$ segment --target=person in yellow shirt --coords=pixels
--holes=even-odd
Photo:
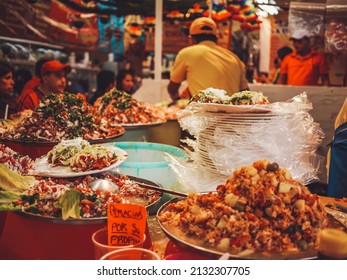
[[[248,84],[245,73],[245,67],[241,60],[232,52],[222,47],[217,45],[217,25],[211,18],[201,17],[192,22],[189,32],[194,45],[182,49],[178,54],[175,60],[170,76],[170,82],[168,86],[168,92],[173,100],[179,99],[179,95],[178,90],[181,84],[185,79],[188,83],[188,89],[191,96],[198,95],[199,91],[210,87],[224,90],[230,95],[236,92],[248,89]]]

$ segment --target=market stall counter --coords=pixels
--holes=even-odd
[[[151,190],[141,187],[141,184],[155,185],[158,190],[162,188],[151,181],[114,172],[114,168],[118,167],[127,157],[127,152],[111,145],[106,146],[97,144],[91,145],[81,138],[62,142],[54,147],[47,155],[38,159],[34,162],[27,156],[21,156],[4,145],[0,146],[3,159],[11,159],[0,165],[2,184],[2,206],[1,210],[8,211],[6,215],[1,216],[2,226],[0,237],[0,259],[94,259],[93,243],[91,238],[93,233],[106,226],[108,218],[108,204],[122,205],[131,204],[141,205],[145,211],[150,212],[154,205],[159,202],[163,192]],[[150,248],[152,244],[147,226],[146,239],[144,243],[144,248]],[[98,163],[102,159],[102,168],[91,169],[94,163]],[[87,159],[88,165],[81,164],[80,155]],[[97,181],[105,183],[100,185],[94,185]],[[114,190],[106,189],[109,184]],[[58,160],[61,164],[57,165]]]
[[[44,201],[45,205],[43,209],[38,206],[37,210],[44,213],[34,213],[29,210],[25,211],[8,212],[0,236],[0,259],[37,259],[52,260],[56,259],[73,260],[89,260],[94,259],[94,246],[91,238],[94,232],[107,226],[107,215],[95,216],[98,210],[103,207],[106,194],[99,197],[98,194],[103,194],[96,191],[94,197],[99,201],[95,204],[95,208],[90,208],[90,217],[82,217],[78,219],[71,218],[55,217],[48,214],[49,204],[45,198],[49,193],[45,194],[41,200],[39,197],[35,203],[40,206]],[[134,177],[128,177],[120,177],[119,186],[119,192],[128,200],[128,204],[132,200],[147,204],[146,208],[148,212],[158,203],[161,197],[158,192],[152,193],[152,197],[147,201],[136,196],[133,192],[140,194],[140,188],[136,184],[132,184],[129,180],[134,180]],[[146,237],[143,247],[148,249],[152,247],[152,243],[148,228],[146,225],[145,233]],[[136,178],[137,182],[159,186],[147,180]],[[58,181],[67,183],[70,182],[76,183],[79,179],[74,178],[70,181],[63,179],[57,178]],[[86,201],[94,196],[85,192],[85,198],[83,203],[91,204],[91,202]],[[83,206],[79,206],[78,212],[88,209]],[[50,186],[57,189],[57,194],[59,191],[59,185]],[[113,175],[106,175],[106,179],[114,178]],[[75,189],[81,190],[81,183]],[[44,185],[39,186],[40,191],[44,189]],[[123,178],[126,179],[121,186]],[[83,195],[81,191],[77,196]],[[89,179],[84,178],[82,182]],[[93,180],[95,178],[88,176]]]
[[[106,225],[106,220],[95,222],[81,222],[77,224],[61,223],[56,223],[53,221],[45,221],[41,219],[35,219],[15,213],[10,212],[7,216],[4,229],[0,239],[0,259],[6,259],[17,260],[15,259],[32,260],[38,259],[45,260],[91,260],[95,259],[94,250],[94,246],[91,238],[92,234]],[[146,240],[144,244],[144,248],[151,248],[152,244],[149,232],[147,227]]]

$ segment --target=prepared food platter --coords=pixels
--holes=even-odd
[[[26,109],[28,110],[23,110],[23,111],[12,114],[9,117],[9,119],[0,119],[0,140],[2,141],[10,131],[12,131],[17,125],[21,123],[23,119],[31,115],[32,114],[32,110],[30,110]]]
[[[245,259],[306,259],[317,258],[318,233],[328,226],[327,214],[317,195],[310,193],[307,188],[292,178],[288,170],[266,160],[256,161],[252,166],[246,166],[236,170],[226,183],[218,186],[215,192],[203,193],[192,193],[186,198],[166,203],[160,208],[157,215],[158,220],[163,230],[168,236],[181,244],[202,252],[220,255],[228,252],[232,258]]]
[[[143,188],[131,181],[133,180],[137,182],[159,186],[151,181],[131,176],[120,176],[112,172],[103,174],[100,176],[88,176],[84,178],[78,178],[77,182],[69,180],[65,180],[66,185],[77,189],[85,198],[80,200],[80,204],[79,208],[81,213],[81,218],[71,218],[63,219],[59,213],[57,212],[50,214],[46,212],[39,213],[35,210],[31,209],[19,211],[16,211],[17,214],[25,217],[37,220],[41,220],[53,223],[64,224],[101,224],[107,222],[107,204],[112,202],[136,204],[144,206],[149,212],[158,203],[162,196],[161,192],[154,191]],[[120,185],[119,192],[114,194],[110,193],[103,194],[97,191],[93,191],[89,188],[85,186],[93,180],[103,178],[104,178]],[[100,203],[94,214],[89,213],[93,204],[95,205],[98,200],[103,200],[103,203]],[[55,202],[58,200],[52,194],[52,198]],[[52,179],[53,182],[61,182],[56,179]],[[41,190],[46,191],[43,187]],[[96,201],[90,201],[95,199],[96,196]],[[51,184],[49,180],[47,184]],[[45,209],[43,205],[41,209]]]
[[[164,233],[171,239],[178,243],[180,246],[189,248],[205,255],[216,256],[223,256],[226,252],[213,247],[207,245],[202,241],[198,239],[191,237],[187,236],[185,233],[174,227],[170,227],[164,224],[159,221],[159,224]],[[312,249],[302,252],[275,252],[271,253],[267,252],[255,252],[251,250],[238,253],[229,252],[229,258],[234,259],[275,259],[316,259],[318,253],[316,249]],[[158,216],[166,212],[170,207],[170,203],[175,203],[179,201],[184,200],[184,198],[176,198],[160,206],[158,212]]]
[[[139,101],[134,98],[129,94],[123,91],[120,91],[113,87],[109,92],[105,93],[102,97],[98,98],[94,104],[93,111],[95,115],[100,117],[106,119],[108,123],[112,123],[124,126],[129,125],[130,128],[133,125],[151,125],[166,121],[166,119],[164,111],[157,107],[153,105]]]
[[[127,152],[115,146],[109,145],[89,144],[89,142],[79,138],[76,139],[63,141],[57,145],[44,156],[35,160],[34,170],[31,175],[50,177],[63,177],[65,178],[90,175],[112,170],[116,168],[126,160],[127,156]]]
[[[226,91],[212,88],[208,88],[200,91],[200,93],[192,97],[190,101],[194,106],[199,107],[207,111],[213,112],[230,113],[239,114],[260,113],[264,113],[271,112],[271,108],[266,105],[270,104],[267,98],[260,92],[248,91],[244,91],[232,94],[230,97]]]
[[[99,196],[106,200],[110,203],[114,202],[135,204],[144,206],[149,211],[158,203],[162,196],[161,192],[152,191],[141,187],[139,185],[131,183],[132,180],[146,184],[150,184],[159,187],[160,186],[148,180],[131,176],[126,176],[122,175],[120,180],[124,181],[123,186],[120,186],[126,188],[117,194],[105,194],[99,195],[88,188],[78,187],[78,189],[81,193],[85,192],[89,195],[89,199],[93,200],[93,196]],[[99,213],[88,217],[88,210],[89,212],[93,201],[85,201],[81,200],[80,204],[81,218],[72,218],[64,219],[58,214],[50,215],[46,213],[36,213],[36,211],[29,210],[15,211],[18,215],[37,220],[41,220],[58,224],[99,224],[106,223],[107,219],[107,215],[106,211],[107,207],[107,203],[103,203],[99,208]],[[101,178],[107,178],[105,179],[115,181],[117,177],[119,181],[119,175],[110,173],[106,173],[98,177],[88,176],[84,178],[84,184],[93,180]]]
[[[34,163],[32,159],[30,157],[21,155],[3,144],[0,144],[0,164],[2,164],[9,168],[9,169],[18,173],[19,174],[27,174],[31,172],[32,172]]]
[[[125,203],[141,205],[149,210],[162,198],[162,193],[157,191],[148,190],[133,182],[133,181],[159,186],[154,183],[145,179],[122,175],[110,172],[95,176],[78,177],[71,180],[67,179],[49,178],[42,178],[31,188],[27,190],[22,197],[12,203],[19,208],[16,212],[19,215],[38,220],[62,224],[95,224],[107,222],[107,205],[110,203]],[[115,192],[94,191],[89,185],[92,181],[100,178],[109,180],[117,185],[120,188]],[[66,217],[63,212],[64,203],[71,205]]]
[[[73,139],[81,136],[83,139],[101,141],[99,140],[114,138],[121,136],[126,131],[123,127],[117,124],[108,122],[107,120],[99,116],[94,115],[89,105],[84,102],[84,100],[71,93],[64,93],[62,94],[49,94],[44,97],[34,111],[29,114],[24,118],[10,130],[6,132],[3,136],[8,141],[17,141],[21,143],[57,143],[63,140]]]
[[[123,175],[112,171],[104,172],[97,174],[68,178],[60,178],[36,176],[31,176],[34,168],[34,161],[27,156],[23,156],[5,146],[0,144],[0,211],[12,211],[31,218],[37,219],[41,219],[55,223],[79,224],[84,223],[103,223],[107,218],[107,205],[110,203],[130,203],[144,206],[150,211],[155,204],[159,201],[162,196],[162,192],[150,190],[141,186],[141,183],[158,186],[153,182],[139,178]],[[58,157],[53,160],[63,160],[66,158]]]
[[[167,227],[159,222],[160,227],[166,235],[183,247],[187,247],[205,255],[213,257],[217,255],[222,256],[225,252],[220,251],[215,248],[211,248],[199,240],[187,236],[181,231],[176,228],[171,227]],[[290,252],[290,251],[278,253],[278,252],[271,253],[267,252],[256,252],[246,251],[242,254],[230,254],[230,258],[235,259],[315,259],[319,258],[317,249],[311,249],[301,252]],[[328,228],[332,228],[338,230],[342,232],[347,232],[346,225],[345,226],[346,220],[343,222],[330,215],[330,211],[327,211],[329,215],[328,218]],[[184,198],[176,198],[172,200],[167,202],[160,207],[158,211],[158,215],[168,210],[170,204],[175,203],[181,200],[184,200]]]

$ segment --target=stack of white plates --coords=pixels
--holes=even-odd
[[[315,151],[315,145],[321,141],[319,131],[310,115],[305,110],[289,111],[270,110],[269,105],[247,106],[239,106],[215,104],[194,104],[201,110],[193,111],[194,122],[189,123],[190,119],[179,120],[187,123],[198,132],[193,135],[197,138],[192,146],[195,151],[189,154],[195,164],[205,172],[209,172],[213,175],[219,175],[230,176],[235,168],[251,164],[255,161],[262,159],[278,162],[282,166],[289,168],[298,177],[303,176],[310,167],[310,163]],[[200,130],[195,128],[201,124]],[[310,140],[313,136],[314,141]]]

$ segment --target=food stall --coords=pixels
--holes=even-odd
[[[109,218],[107,208],[120,203],[140,204],[146,207],[146,238],[142,247],[155,251],[161,258],[174,259],[183,254],[180,258],[205,259],[216,259],[228,252],[230,258],[263,259],[305,259],[318,258],[318,236],[327,227],[344,228],[344,219],[327,217],[338,217],[340,213],[334,202],[331,208],[323,208],[324,199],[313,194],[297,180],[308,182],[318,170],[309,157],[315,158],[315,150],[321,142],[320,128],[304,114],[310,107],[305,95],[298,96],[291,102],[269,103],[266,96],[256,92],[244,92],[228,97],[225,92],[212,89],[208,89],[195,96],[189,106],[178,114],[180,124],[196,137],[196,149],[185,154],[177,148],[165,151],[155,143],[142,144],[118,142],[116,137],[124,133],[123,123],[130,119],[117,110],[128,104],[135,104],[128,113],[135,113],[145,124],[147,115],[137,109],[142,105],[125,93],[114,90],[98,100],[94,108],[90,108],[77,97],[66,94],[46,97],[35,111],[9,131],[1,148],[2,208],[10,210],[2,225],[1,237],[2,259],[94,259],[94,248],[91,237],[96,231],[105,227]],[[254,161],[246,152],[254,143],[250,142],[249,133],[245,130],[243,136],[232,132],[236,119],[244,121],[243,129],[250,129],[260,137],[265,138],[256,128],[264,125],[270,127],[275,135],[284,131],[276,131],[271,122],[283,122],[289,135],[279,141],[283,143],[296,136],[303,141],[300,145],[291,147],[299,153],[283,161],[280,156],[287,152],[279,150],[279,155],[269,153],[265,145],[258,146],[258,153],[270,159]],[[218,162],[211,156],[226,149],[212,139],[207,143],[208,133],[212,136],[223,131],[218,138],[227,133],[229,140],[242,136],[245,144],[237,149],[253,162],[250,166],[236,158],[237,153],[231,149],[224,153],[231,156],[234,171],[229,171],[230,162]],[[163,182],[160,186],[154,182],[164,170],[170,171],[164,178],[174,175],[181,184],[175,187],[175,181]],[[138,169],[127,169],[126,159],[131,155],[137,161]],[[83,116],[86,120],[81,127],[76,122],[67,127],[61,124]],[[169,163],[161,170],[163,164],[154,152],[158,148]],[[51,147],[34,151],[27,147],[34,141],[37,147],[50,143]],[[103,124],[102,118],[112,118],[111,133]],[[22,156],[8,147],[12,142],[14,150],[22,147],[20,152],[30,154],[33,158]],[[46,116],[46,129],[42,131],[42,116]],[[106,107],[116,101],[117,107],[112,106],[112,115]],[[163,199],[164,193],[175,194],[178,198],[167,197]],[[295,130],[299,122],[303,124],[303,131]],[[274,142],[270,144],[272,150],[281,147]],[[339,242],[329,235],[326,242]],[[87,119],[92,116],[96,119],[88,126]],[[143,173],[150,165],[153,169],[145,175]],[[151,176],[152,182],[141,178]],[[341,200],[337,204],[342,207],[345,202]],[[105,114],[98,117],[98,109]],[[199,121],[203,117],[205,129]],[[285,169],[281,165],[288,165],[291,170]],[[155,162],[148,166],[149,158]],[[142,154],[137,152],[142,149],[147,149]],[[210,129],[215,129],[215,133],[210,134]],[[65,116],[57,121],[58,116]],[[296,125],[290,128],[293,121]]]
[[[18,113],[0,124],[0,260],[82,260],[107,259],[110,255],[97,253],[97,246],[104,246],[109,253],[124,248],[141,248],[151,251],[157,259],[168,260],[267,259],[346,259],[347,198],[331,198],[315,193],[310,184],[321,179],[323,147],[332,136],[332,122],[339,109],[334,103],[323,117],[316,109],[345,99],[344,88],[322,88],[290,87],[250,84],[250,90],[229,94],[222,89],[205,88],[190,100],[168,106],[166,87],[168,80],[161,80],[160,27],[160,19],[155,28],[157,38],[153,45],[156,52],[155,80],[144,79],[142,88],[134,95],[112,88],[96,101],[93,107],[72,93],[46,95],[35,110]],[[70,16],[74,27],[88,18],[91,30],[95,24],[90,16],[78,18]],[[253,21],[244,21],[243,28],[255,30],[260,26],[253,16]],[[107,231],[105,244],[97,244],[95,235],[101,231]],[[219,20],[226,10],[221,8],[213,13]],[[171,13],[172,24],[179,20],[180,13]],[[232,19],[224,26],[224,31],[232,32]],[[75,1],[52,1],[56,5],[64,5]],[[156,1],[157,12],[162,13],[161,1]],[[230,34],[224,40],[225,45],[231,45]],[[199,13],[200,7],[195,6],[193,13]],[[253,15],[238,13],[239,18]],[[237,11],[236,1],[229,1]],[[188,139],[182,139],[182,131],[187,135]],[[72,39],[67,36],[63,44]]]

